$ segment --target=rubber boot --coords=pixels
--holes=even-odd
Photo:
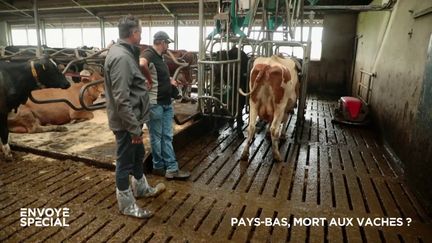
[[[151,211],[139,208],[134,197],[131,189],[130,188],[126,190],[122,191],[121,191],[116,188],[116,194],[120,212],[125,215],[139,218],[143,218],[143,219],[152,217],[152,215],[153,215]]]

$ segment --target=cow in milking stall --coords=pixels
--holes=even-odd
[[[248,71],[248,63],[249,59],[247,55],[244,51],[240,50],[240,78],[238,81],[238,76],[234,74],[233,86],[236,87],[238,83],[240,89],[245,90],[247,85]],[[222,78],[223,84],[227,84],[226,83],[228,79],[228,75],[232,75],[233,69],[230,69],[231,73],[228,73],[228,69],[226,65],[225,66],[222,74],[222,69],[220,65],[216,65],[214,72],[214,80],[216,87],[216,89],[220,89],[220,82]],[[228,51],[224,50],[215,53],[215,59],[220,61],[227,60],[234,60],[238,58],[239,49],[235,46]],[[239,96],[239,102],[237,107],[238,113],[236,117],[237,125],[237,132],[242,133],[242,127],[244,123],[242,116],[242,111],[246,103],[246,98],[243,96]]]
[[[42,58],[22,63],[4,62],[0,62],[0,129],[1,147],[4,155],[7,160],[12,160],[12,154],[8,143],[9,133],[7,123],[8,113],[17,108],[20,104],[24,104],[27,100],[32,90],[48,87],[59,88],[65,89],[70,87],[70,84],[59,70],[55,62],[50,59],[47,56],[43,56]]]
[[[270,132],[271,136],[273,157],[275,161],[282,161],[279,149],[279,140],[281,133],[281,125],[287,121],[288,113],[294,109],[298,95],[299,80],[296,62],[290,58],[283,58],[275,55],[271,57],[260,57],[255,60],[250,75],[250,80],[249,85],[250,89],[250,93],[245,93],[240,88],[239,92],[245,96],[250,96],[249,100],[250,104],[250,111],[248,133],[247,143],[243,151],[241,158],[243,160],[247,160],[249,156],[249,146],[254,136],[257,117],[270,123]]]
[[[179,87],[182,91],[183,98],[182,102],[192,101],[191,96],[191,91],[193,79],[193,69],[191,66],[197,65],[198,61],[198,57],[196,53],[185,51],[175,51],[173,52],[169,50],[167,53],[163,55],[164,61],[167,65],[170,71],[170,75],[174,77],[176,72],[180,67],[177,77],[175,77],[178,82]]]

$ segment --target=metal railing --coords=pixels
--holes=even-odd
[[[59,103],[64,103],[74,110],[79,111],[88,110],[86,111],[91,111],[106,108],[105,101],[94,104],[89,105],[85,104],[84,99],[84,94],[88,88],[89,89],[92,86],[98,85],[104,82],[104,78],[99,80],[93,81],[84,85],[80,90],[79,96],[79,100],[81,107],[76,107],[73,103],[66,99],[55,99],[43,100],[39,100],[33,97],[31,93],[30,94],[29,99],[33,102],[37,104]]]
[[[360,79],[358,83],[357,95],[364,103],[369,104],[372,92],[372,84],[373,80],[376,76],[376,73],[373,73],[360,69]]]

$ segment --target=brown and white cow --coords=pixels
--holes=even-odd
[[[78,111],[74,110],[65,103],[56,103],[38,104],[34,103],[29,99],[25,104],[20,106],[16,114],[10,114],[8,118],[8,126],[10,131],[16,133],[33,133],[53,131],[64,131],[68,129],[60,125],[72,122],[78,122],[88,120],[93,118],[93,114],[91,111],[83,110]],[[80,107],[79,96],[81,88],[86,84],[90,82],[102,79],[102,76],[96,72],[90,75],[88,71],[86,75],[83,70],[80,75],[82,75],[81,82],[72,84],[70,88],[66,89],[45,89],[33,91],[32,96],[38,100],[61,99],[68,99],[75,107]],[[103,83],[89,87],[83,95],[85,105],[91,105],[99,96],[103,91]]]
[[[271,57],[260,57],[255,60],[250,75],[250,80],[249,85],[250,89],[250,93],[244,93],[240,88],[239,92],[243,95],[250,95],[249,101],[250,103],[250,111],[247,143],[242,154],[241,160],[247,160],[249,155],[249,147],[255,132],[257,116],[270,123],[270,131],[272,144],[273,158],[277,161],[282,161],[278,146],[281,129],[281,124],[286,122],[288,117],[288,112],[294,109],[298,94],[298,75],[295,62],[289,58],[283,58],[275,55]]]

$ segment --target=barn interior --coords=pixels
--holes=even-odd
[[[210,131],[214,124],[206,115],[203,119],[192,119],[176,127],[175,149],[182,168],[192,171],[191,179],[184,182],[167,182],[168,191],[155,199],[140,201],[140,205],[156,212],[155,218],[143,221],[125,218],[116,212],[114,180],[115,141],[106,124],[104,110],[95,111],[95,120],[68,126],[71,136],[55,132],[40,134],[11,134],[12,146],[17,159],[13,162],[0,162],[0,241],[16,242],[20,240],[37,241],[117,241],[192,242],[206,240],[244,242],[310,242],[432,242],[432,178],[432,13],[432,2],[422,0],[400,1],[390,0],[303,0],[297,28],[322,27],[320,59],[307,59],[307,89],[305,93],[305,121],[298,126],[299,108],[283,128],[287,137],[280,149],[284,159],[279,164],[272,161],[271,142],[266,139],[264,127],[259,128],[251,147],[251,159],[245,163],[239,159],[246,140],[237,135],[229,124],[220,125],[218,132]],[[139,17],[144,27],[159,26],[174,26],[174,38],[178,40],[178,27],[186,26],[213,27],[217,19],[223,1],[215,0],[100,1],[86,0],[0,0],[0,47],[13,46],[12,30],[36,28],[115,28],[119,17],[129,14]],[[63,207],[70,207],[74,212],[69,219],[71,227],[63,228],[19,227],[18,210],[24,207]],[[365,126],[355,126],[331,122],[340,96],[360,96],[365,99],[369,108],[371,123]],[[308,225],[293,226],[294,220],[306,218],[402,218],[404,223],[401,227],[385,225],[361,226],[330,226],[328,222],[316,227]],[[235,226],[230,224],[231,218],[286,218],[292,227]],[[242,132],[247,136],[248,113],[244,112]],[[165,181],[148,173],[149,182]],[[110,41],[102,36],[100,48],[105,48]],[[256,17],[259,24],[264,13],[258,11]],[[191,114],[182,114],[182,120],[195,113],[196,103]],[[46,44],[42,30],[39,42]],[[195,37],[199,42],[201,34],[197,32]],[[176,49],[180,42],[170,47]],[[300,40],[307,44],[307,38]]]

